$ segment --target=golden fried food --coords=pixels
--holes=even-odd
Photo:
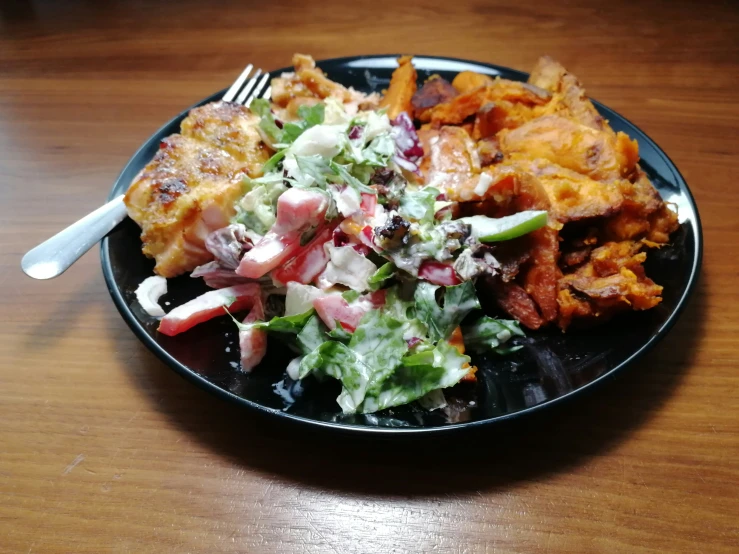
[[[387,108],[387,114],[390,119],[394,119],[402,112],[406,112],[412,117],[413,111],[412,99],[417,89],[417,74],[415,69],[411,62],[412,56],[403,56],[398,59],[399,66],[393,73],[388,89],[380,103],[380,107]]]
[[[498,136],[502,153],[509,155],[519,155],[534,159],[542,158],[597,180],[604,181],[628,177],[633,172],[638,161],[638,145],[622,133],[616,134],[596,130],[570,119],[554,115],[534,119],[515,129],[501,131]]]
[[[592,252],[588,261],[573,272],[562,277],[559,282],[558,302],[559,306],[559,326],[565,330],[575,318],[590,321],[607,319],[617,313],[628,309],[645,310],[653,307],[660,303],[662,288],[646,276],[642,265],[646,258],[646,253],[641,252],[643,245],[637,241],[608,242]]]
[[[591,103],[578,79],[549,57],[540,58],[527,83],[518,83],[467,71],[459,73],[451,83],[456,95],[441,81],[428,81],[416,95],[415,117],[423,123],[419,135],[425,152],[420,168],[424,183],[436,186],[456,203],[455,214],[497,217],[528,209],[548,209],[551,226],[530,234],[526,248],[515,255],[513,265],[502,259],[497,277],[486,279],[498,306],[531,330],[555,321],[564,330],[574,320],[597,322],[625,309],[648,309],[660,302],[661,288],[646,277],[642,265],[646,257],[642,247],[664,245],[678,226],[677,215],[665,204],[639,164],[638,144],[622,132],[615,133]]]
[[[565,116],[570,117],[582,124],[597,130],[611,130],[607,122],[597,111],[587,96],[584,89],[575,76],[567,72],[563,66],[548,56],[543,56],[538,61],[527,82],[553,94],[552,100],[543,113],[554,114],[559,113]]]
[[[234,204],[242,193],[241,181],[246,174],[257,175],[269,155],[256,130],[258,119],[245,107],[217,101],[194,109],[182,124],[182,134],[175,134],[162,141],[160,149],[152,160],[135,178],[125,197],[125,201],[129,215],[142,229],[143,253],[156,261],[155,272],[165,277],[174,277],[213,259],[204,246],[205,237],[212,231],[226,226],[234,213]]]
[[[544,159],[518,160],[519,165],[536,177],[546,192],[551,205],[550,213],[553,218],[562,223],[600,217],[610,216],[620,211],[624,202],[624,197],[619,186],[620,183],[628,183],[628,181],[619,181],[619,184],[598,182],[586,176],[553,163]]]
[[[428,112],[424,113],[420,121],[430,121],[436,125],[459,125],[467,118],[475,115],[486,103],[507,102],[531,107],[545,105],[549,100],[549,94],[544,91],[520,82],[496,78],[492,84],[470,90],[455,97],[449,101],[438,105]]]
[[[494,83],[494,79],[490,76],[470,71],[462,71],[456,75],[451,84],[456,91],[460,93],[465,93],[481,87],[492,85]]]

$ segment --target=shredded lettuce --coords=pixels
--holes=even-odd
[[[278,125],[272,112],[269,101],[264,99],[255,99],[250,106],[251,110],[260,116],[260,127],[265,134],[269,137],[274,144],[282,144],[286,145],[291,144],[307,129],[323,123],[325,112],[325,106],[322,102],[312,106],[300,106],[298,109],[298,116],[300,120],[296,122],[286,122],[282,124],[282,128]]]
[[[471,311],[480,308],[473,283],[469,281],[459,285],[444,287],[445,291],[441,307],[437,301],[436,294],[440,287],[421,280],[417,286],[414,296],[416,303],[416,308],[419,319],[427,325],[430,338],[434,341],[448,338],[454,330]]]

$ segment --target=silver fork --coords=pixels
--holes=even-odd
[[[123,201],[124,195],[120,195],[40,244],[25,254],[21,261],[22,270],[29,276],[36,279],[48,279],[56,277],[65,271],[86,252],[116,227],[128,215]],[[254,99],[259,97],[269,78],[269,73],[263,73],[260,68],[253,71],[253,65],[249,64],[223,96],[222,100],[249,106]],[[271,87],[267,87],[261,97],[269,100],[271,93]]]

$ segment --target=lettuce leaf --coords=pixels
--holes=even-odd
[[[468,313],[480,307],[473,284],[470,280],[460,285],[444,287],[445,291],[443,299],[443,306],[439,305],[436,298],[437,291],[440,287],[421,280],[417,286],[414,296],[418,318],[427,325],[429,337],[434,341],[447,339]]]
[[[371,290],[377,290],[384,285],[385,281],[393,277],[396,271],[396,266],[391,262],[387,262],[378,269],[368,280]]]
[[[525,336],[517,321],[492,318],[488,316],[483,316],[472,324],[463,326],[462,329],[465,347],[474,352],[479,352],[494,351],[501,354],[506,354],[521,348],[519,347],[503,347],[501,346],[514,336]]]
[[[470,360],[468,356],[460,354],[458,350],[447,342],[442,340],[433,350],[406,356],[402,360],[402,365],[395,370],[391,376],[383,382],[380,388],[369,390],[361,406],[361,413],[370,413],[391,407],[406,404],[422,397],[431,391],[449,387],[458,383],[469,371],[468,364]]]
[[[317,315],[312,315],[307,321],[296,337],[298,346],[301,352],[305,355],[310,354],[328,340],[327,333],[327,328]],[[307,371],[306,373],[299,376],[301,378],[305,377],[311,371]]]
[[[326,341],[301,360],[299,373],[300,379],[312,372],[321,375],[327,375],[342,381],[342,391],[337,400],[344,413],[354,413],[361,410],[361,405],[368,392],[373,394],[380,390],[381,385],[393,372],[409,348],[402,334],[403,323],[379,310],[373,310],[364,316],[347,345],[337,341]]]

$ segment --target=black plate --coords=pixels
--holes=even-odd
[[[156,321],[142,313],[133,294],[140,281],[153,274],[153,262],[142,255],[137,224],[127,219],[102,242],[102,262],[105,279],[116,306],[139,339],[166,364],[197,385],[224,398],[262,412],[301,423],[364,434],[373,433],[428,434],[496,423],[559,404],[601,383],[647,352],[674,324],[695,285],[701,263],[702,243],[700,221],[693,198],[679,171],[663,151],[638,128],[618,114],[596,102],[596,106],[616,131],[623,131],[639,142],[643,166],[664,199],[677,205],[681,226],[670,246],[650,252],[646,264],[647,274],[664,287],[663,303],[648,312],[626,314],[605,325],[590,330],[569,332],[565,335],[555,329],[529,334],[521,351],[509,357],[475,360],[480,368],[476,385],[460,385],[451,390],[449,410],[428,412],[412,405],[369,416],[343,417],[335,401],[339,384],[321,384],[306,380],[304,385],[290,382],[283,371],[291,355],[274,342],[262,365],[249,375],[234,370],[238,360],[237,334],[231,321],[223,316],[175,338],[157,334]],[[332,79],[362,91],[378,91],[386,87],[396,63],[396,56],[371,56],[326,60],[318,64]],[[524,81],[525,73],[497,66],[448,58],[416,57],[414,63],[422,80],[435,73],[451,80],[458,71],[467,70]],[[133,155],[113,187],[111,198],[124,192],[137,172],[154,156],[161,138],[177,132],[187,110],[162,127]],[[169,294],[161,300],[177,305],[206,290],[199,280],[182,277],[169,281]],[[220,99],[222,90],[199,104]]]

